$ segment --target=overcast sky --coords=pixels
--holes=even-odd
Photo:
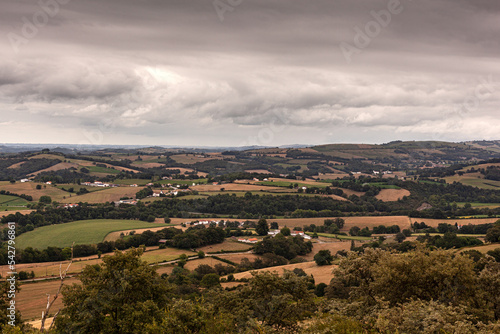
[[[343,142],[362,143],[380,143],[395,140],[445,140],[500,139],[500,2],[496,0],[287,0],[28,0],[0,0],[0,142],[209,146],[316,144]]]

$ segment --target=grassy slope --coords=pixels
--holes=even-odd
[[[71,246],[72,243],[79,244],[93,244],[102,242],[108,233],[116,231],[127,230],[138,228],[150,228],[159,227],[159,224],[149,223],[140,221],[124,220],[87,220],[63,224],[53,225],[41,227],[21,235],[16,238],[16,247],[21,248],[31,247],[40,249],[44,249],[49,246],[66,247]]]
[[[76,203],[80,202],[97,203],[102,203],[121,200],[119,198],[126,197],[130,197],[135,198],[136,193],[144,188],[141,187],[117,187],[115,188],[105,188],[101,191],[97,191],[81,195],[69,197],[69,195],[66,196],[66,199],[62,200],[61,203]]]
[[[44,195],[50,196],[54,201],[59,201],[63,199],[63,197],[68,196],[69,193],[55,187],[51,185],[47,185],[33,182],[27,182],[23,183],[17,182],[15,184],[11,184],[5,180],[0,183],[0,190],[4,190],[9,191],[12,193],[20,194],[24,194],[32,196],[34,201],[38,201],[39,198]],[[36,187],[38,184],[41,185],[42,189],[37,190]]]

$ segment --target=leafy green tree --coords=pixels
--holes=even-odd
[[[496,261],[496,262],[500,262],[500,248],[496,248],[496,249],[488,251],[487,254],[493,257]]]
[[[402,232],[405,236],[406,237],[411,237],[412,233],[410,229],[403,229]]]
[[[392,305],[406,302],[412,299],[433,300],[454,305],[468,304],[478,291],[475,282],[474,262],[467,256],[459,254],[451,254],[445,250],[430,251],[421,245],[416,250],[401,254],[396,254],[379,249],[366,249],[363,255],[351,252],[340,263],[338,268],[334,269],[334,277],[327,290],[327,297],[345,299],[352,303],[357,303],[359,310],[377,305],[379,300],[383,298]]]
[[[378,333],[406,333],[410,334],[433,333],[493,333],[493,331],[478,331],[476,326],[471,320],[464,307],[447,305],[433,301],[411,300],[413,301],[390,308],[384,307],[377,315],[377,319],[374,326]]]
[[[283,277],[271,272],[252,273],[253,277],[241,293],[241,297],[248,302],[252,317],[266,325],[281,331],[292,333],[298,327],[298,323],[308,317],[315,308],[313,293],[308,288],[308,278],[298,276],[289,271],[285,271]]]
[[[327,334],[331,333],[348,334],[360,334],[367,333],[361,321],[348,317],[342,316],[335,314],[328,314],[320,313],[310,321],[301,333],[306,334],[315,334],[322,333]]]
[[[398,243],[399,243],[403,242],[406,238],[405,234],[404,234],[401,232],[400,232],[396,234],[395,239]]]
[[[41,203],[50,204],[52,201],[51,197],[46,195],[44,195],[40,197],[39,202]]]
[[[319,297],[323,297],[325,295],[325,291],[328,286],[327,284],[323,283],[319,283],[315,288],[315,295]]]
[[[355,226],[354,226],[350,228],[349,234],[352,236],[357,236],[359,233],[361,229],[359,227]]]
[[[204,275],[200,283],[201,286],[206,288],[210,288],[219,286],[220,288],[220,276],[215,273],[212,273]]]
[[[284,235],[285,236],[290,236],[291,234],[291,230],[287,227],[286,226],[284,227],[280,230],[280,233]]]
[[[226,311],[222,311],[214,304],[201,301],[186,300],[178,299],[173,302],[163,313],[161,322],[147,324],[140,333],[171,334],[184,334],[201,333],[205,334],[234,333],[238,333],[232,315]]]
[[[279,226],[277,222],[271,222],[271,226],[269,227],[273,230],[275,230],[279,229]]]
[[[187,263],[188,257],[186,254],[182,254],[179,256],[179,260],[177,261],[177,265],[182,268],[184,268],[185,264]]]
[[[488,230],[485,237],[485,241],[493,243],[500,242],[500,224],[497,225],[489,229]]]
[[[267,235],[269,231],[269,227],[267,222],[266,219],[262,218],[258,221],[256,228],[255,229],[255,230],[258,235],[263,236]]]
[[[85,267],[80,277],[81,284],[64,287],[62,291],[64,308],[56,319],[57,333],[142,333],[145,325],[155,322],[160,322],[162,317],[162,310],[167,306],[169,288],[166,282],[162,280],[156,270],[140,259],[143,250],[133,249],[123,253],[118,251],[112,256],[106,256],[101,264]]]
[[[333,261],[333,257],[330,251],[331,250],[320,250],[314,257],[314,259],[317,265],[319,266],[330,265],[332,262]]]

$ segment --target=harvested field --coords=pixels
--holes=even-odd
[[[364,216],[360,217],[345,217],[345,225],[342,231],[348,231],[351,227],[356,226],[362,228],[367,227],[371,229],[376,226],[384,225],[387,226],[397,225],[402,229],[400,230],[410,228],[410,221],[409,217],[405,216],[385,216],[377,217]]]
[[[99,203],[119,201],[123,197],[130,197],[134,198],[137,192],[143,189],[143,187],[117,187],[113,188],[106,188],[103,190],[86,194],[69,197],[60,201],[62,203],[75,203],[82,202],[95,203]]]
[[[174,264],[169,264],[167,265],[162,265],[157,267],[156,272],[161,275],[165,273],[165,274],[170,275],[172,272],[175,266]]]
[[[48,262],[38,263],[16,264],[16,270],[20,271],[24,270],[29,272],[33,271],[35,275],[35,278],[46,277],[59,277],[61,263],[63,268],[65,269],[69,262],[64,260],[63,262]],[[68,272],[70,274],[80,273],[84,269],[86,265],[91,265],[99,263],[102,260],[98,260],[96,255],[92,259],[79,261],[75,261],[71,266]],[[4,265],[0,267],[0,273],[4,278],[6,275],[6,273],[10,271],[8,266]]]
[[[32,319],[40,319],[42,311],[45,310],[47,302],[47,294],[54,295],[60,287],[60,280],[55,280],[53,281],[41,282],[25,284],[21,284],[20,291],[16,296],[16,306],[26,320]],[[54,314],[58,309],[62,307],[62,298],[58,298],[54,303],[51,310]],[[71,285],[80,281],[76,278],[70,278],[65,281],[65,285]]]
[[[497,221],[499,219],[497,218],[486,218],[478,219],[480,218],[462,219],[437,219],[417,218],[410,218],[411,223],[418,222],[424,222],[428,225],[432,227],[436,227],[441,223],[445,223],[454,225],[456,221],[459,225],[466,225],[470,224],[474,225],[483,224],[493,223]]]
[[[341,196],[335,195],[331,194],[333,195],[321,195],[323,196],[332,198],[339,201],[349,201],[349,200]]]
[[[233,251],[248,251],[251,247],[251,245],[238,242],[234,240],[228,239],[226,239],[223,243],[205,246],[197,249],[206,253],[206,254],[214,252]]]
[[[28,160],[33,159],[56,159],[63,160],[65,159],[64,156],[55,154],[51,154],[41,153],[43,154],[38,154],[34,156],[28,158]]]
[[[131,164],[133,165],[131,166],[136,166],[142,168],[156,168],[165,166],[165,164],[155,162],[151,162],[141,163],[135,162]]]
[[[12,193],[20,194],[24,194],[32,196],[34,201],[38,201],[40,197],[46,195],[51,197],[53,201],[60,201],[69,194],[64,191],[53,186],[32,182],[27,182],[23,183],[17,182],[14,184],[6,183],[0,185],[0,190],[4,190],[9,191]],[[36,186],[40,184],[43,188],[38,190],[37,191]]]
[[[496,243],[498,244],[490,244],[472,247],[468,247],[457,250],[459,252],[470,250],[475,250],[480,251],[480,252],[485,254],[489,251],[493,250],[498,249],[500,248],[500,244]]]
[[[89,166],[93,166],[92,161],[87,160],[73,159],[66,159],[68,162],[78,164],[79,166],[83,166],[85,167]]]
[[[191,186],[190,188],[201,192],[220,191],[221,188],[223,188],[227,191],[258,191],[262,190],[267,191],[283,191],[283,189],[278,187],[261,186],[259,185],[246,184],[228,183],[229,184],[215,185],[201,185]]]
[[[65,162],[62,162],[48,168],[43,169],[33,173],[29,174],[29,176],[34,176],[39,174],[40,173],[45,172],[62,170],[72,168],[77,168],[79,167],[78,164]]]
[[[14,213],[18,212],[23,215],[31,213],[31,212],[35,210],[18,210],[14,211],[0,211],[0,218],[8,215]]]
[[[16,163],[6,168],[9,169],[16,169],[20,167],[25,161],[21,161],[21,162]]]
[[[172,261],[178,259],[181,254],[185,254],[188,256],[192,256],[197,254],[188,250],[172,248],[166,248],[164,249],[158,249],[147,252],[144,253],[141,258],[145,261],[149,263],[159,263],[163,262]]]
[[[346,176],[348,174],[342,173],[328,173],[326,174],[322,174],[318,176],[314,177],[318,180],[334,180],[338,178],[342,178]]]
[[[164,169],[171,171],[172,170],[179,170],[181,174],[183,174],[187,172],[187,173],[191,173],[195,171],[195,170],[190,168],[176,167],[169,167]]]
[[[126,171],[135,173],[139,173],[139,171],[132,169],[124,167],[118,166],[113,165],[109,164],[106,163],[105,165],[109,168],[113,168],[119,171]]]
[[[355,195],[359,197],[365,194],[365,192],[354,191],[354,190],[343,188],[335,187],[331,187],[334,188],[341,189],[345,195],[346,194],[348,196]]]
[[[411,194],[408,190],[404,189],[382,189],[378,195],[375,197],[378,199],[385,202],[390,201],[397,201],[405,196],[410,196]]]
[[[189,270],[192,271],[198,267],[200,265],[204,264],[213,267],[217,264],[221,264],[225,266],[229,265],[228,264],[224,262],[218,260],[212,257],[204,257],[206,258],[193,260],[188,261],[184,267],[184,268]]]
[[[239,273],[234,274],[235,279],[249,278],[253,277],[252,276],[251,272],[262,272],[266,271],[271,272],[277,272],[281,275],[286,270],[292,271],[296,268],[303,269],[307,275],[313,275],[316,284],[322,283],[329,284],[333,276],[332,272],[336,265],[321,266],[317,266],[315,262],[303,262],[305,263],[292,264],[281,266],[266,268],[255,270]]]
[[[252,253],[248,253],[246,254],[224,254],[216,255],[219,257],[236,263],[239,264],[243,258],[247,258],[250,261],[252,261],[259,257],[259,256]]]

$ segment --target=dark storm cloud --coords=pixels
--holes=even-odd
[[[249,138],[270,130],[273,134],[272,139],[252,139],[257,144],[315,143],[339,141],[382,141],[394,139],[432,139],[436,137],[452,140],[497,136],[500,70],[499,61],[500,3],[486,0],[436,0],[290,1],[278,0],[210,1],[64,0],[20,1],[6,0],[0,6],[0,28],[4,37],[0,43],[0,114],[17,122],[1,128],[6,133],[25,133],[27,141],[80,141],[123,142],[130,134],[135,142],[161,144],[232,144],[236,141],[248,143]],[[59,127],[46,139],[30,129],[35,118],[38,129]],[[342,46],[348,45],[354,52],[347,56]],[[379,23],[379,31],[365,30]],[[377,21],[376,16],[387,21],[387,26]],[[388,16],[391,7],[399,9]],[[367,45],[356,44],[362,39]]]

